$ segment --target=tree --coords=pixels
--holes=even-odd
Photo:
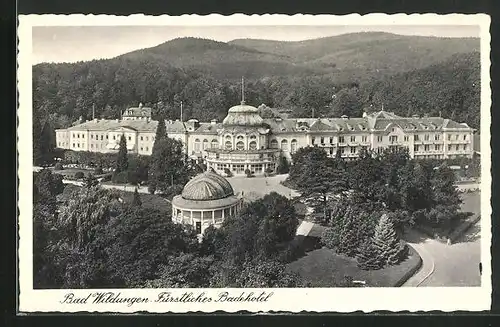
[[[347,183],[345,174],[343,170],[343,162],[332,158],[328,158],[325,151],[316,147],[312,147],[305,151],[301,151],[300,156],[295,156],[299,161],[293,165],[293,172],[290,173],[298,190],[307,203],[317,210],[323,212],[323,220],[328,221],[328,201],[333,198],[338,197],[342,197],[347,190]]]
[[[183,254],[167,256],[166,260],[167,264],[163,264],[159,266],[158,278],[144,283],[146,288],[194,288],[209,287],[212,274],[211,268],[214,260],[213,257],[204,257],[191,253]]]
[[[158,190],[162,192],[166,191],[169,186],[176,185],[184,185],[189,179],[193,173],[193,170],[188,169],[183,151],[183,146],[181,142],[166,136],[159,140],[155,140],[155,144],[153,148],[153,152],[150,159],[149,173],[148,180],[150,192]]]
[[[383,214],[380,219],[375,231],[373,238],[373,245],[376,251],[379,262],[381,266],[397,264],[404,259],[407,254],[407,246],[403,242],[398,239],[392,222],[388,214]]]
[[[132,202],[131,205],[136,207],[140,207],[142,204],[142,202],[137,188],[135,188],[135,189]]]
[[[287,174],[289,171],[289,163],[286,157],[282,154],[280,154],[277,170],[278,174]]]
[[[373,270],[378,269],[382,267],[381,261],[379,260],[377,248],[375,247],[371,238],[368,238],[362,243],[358,251],[356,258],[358,263],[358,267],[364,270]]]
[[[127,145],[125,136],[123,133],[120,139],[118,154],[117,153],[115,168],[115,173],[117,173],[126,172],[128,167],[127,149]]]
[[[92,173],[88,173],[85,179],[85,185],[87,188],[91,188],[96,186],[99,185],[99,181],[97,179]]]
[[[330,116],[337,117],[341,117],[342,115],[346,115],[350,117],[361,117],[362,113],[362,109],[363,105],[359,96],[358,88],[344,88],[335,94],[332,102],[331,107]]]
[[[160,267],[169,265],[169,258],[183,254],[195,253],[199,246],[195,231],[189,226],[173,223],[169,217],[165,217],[165,213],[157,210],[143,207],[129,207],[109,223],[107,229],[112,232],[109,234],[108,247],[106,248],[107,266],[111,274],[111,280],[120,280],[123,286],[134,287],[144,285],[145,280],[154,280],[159,278],[161,274]]]

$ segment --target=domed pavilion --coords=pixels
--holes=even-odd
[[[185,185],[181,194],[174,197],[172,201],[172,220],[176,223],[181,223],[191,225],[195,228],[197,234],[203,234],[204,230],[211,225],[215,227],[220,227],[225,218],[235,215],[240,211],[242,204],[242,198],[235,195],[231,184],[223,177],[212,171],[208,171],[194,177]]]

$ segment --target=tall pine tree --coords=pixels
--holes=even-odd
[[[404,259],[407,253],[407,246],[402,242],[398,238],[391,219],[388,214],[383,214],[380,219],[378,224],[375,229],[375,233],[373,237],[373,245],[377,254],[377,257],[381,266],[397,264]]]
[[[127,171],[128,166],[127,149],[127,145],[125,135],[124,137],[123,133],[120,139],[119,148],[116,161],[115,172],[118,173],[122,172]]]

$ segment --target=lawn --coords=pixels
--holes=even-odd
[[[332,250],[325,247],[319,248],[319,238],[322,233],[322,229],[319,225],[315,224],[309,235],[302,240],[303,256],[288,264],[287,268],[289,271],[298,273],[301,277],[313,287],[331,287],[343,281],[346,276],[350,277],[355,281],[365,281],[367,287],[389,287],[400,286],[404,280],[405,280],[418,270],[421,264],[421,257],[410,247],[409,256],[403,262],[397,265],[378,270],[366,271],[358,268],[356,260],[336,253]]]
[[[171,213],[171,204],[165,199],[158,195],[154,195],[145,193],[139,193],[143,208],[149,208],[159,210],[159,211]],[[122,197],[124,201],[129,203],[132,202],[134,192],[123,191],[121,190],[116,190]]]

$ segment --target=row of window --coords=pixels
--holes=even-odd
[[[449,144],[447,148],[448,148],[448,151],[452,151],[454,149],[455,151],[459,151],[462,148],[465,152],[468,148],[467,144],[459,145],[460,144],[452,145]],[[435,144],[434,147],[434,151],[441,151],[442,149],[442,145],[438,144]],[[414,145],[414,150],[415,152],[419,152],[422,148],[421,145]],[[423,145],[423,151],[430,151],[430,145]]]
[[[297,141],[296,139],[292,139],[290,143],[290,150],[289,148],[289,144],[288,140],[284,139],[281,142],[281,147],[279,147],[278,141],[275,139],[274,139],[270,141],[270,148],[276,149],[281,148],[281,150],[286,151],[290,151],[292,154],[296,152],[297,148]]]

